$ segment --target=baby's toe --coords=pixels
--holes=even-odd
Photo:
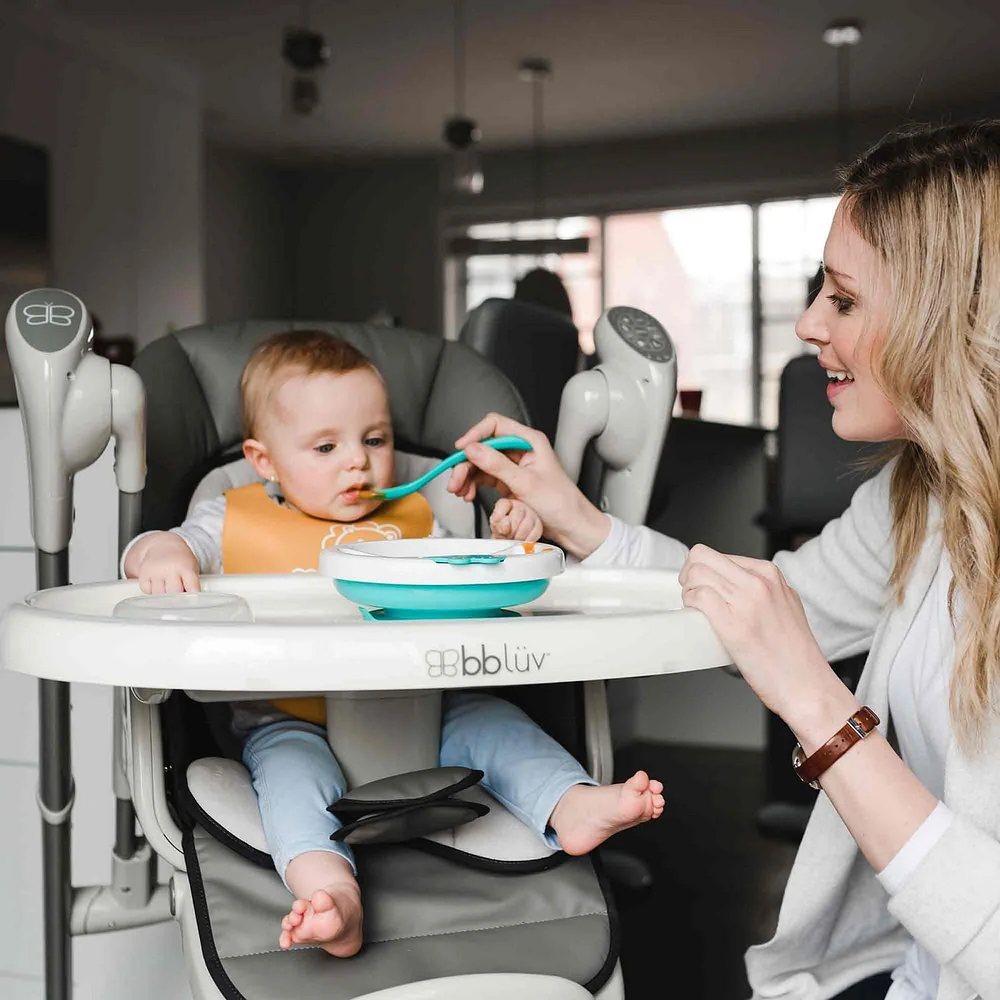
[[[649,786],[649,778],[646,772],[640,770],[630,777],[625,783],[629,790],[637,794],[645,793]]]
[[[314,912],[320,913],[330,911],[334,906],[333,900],[329,893],[324,890],[317,890],[310,899]]]

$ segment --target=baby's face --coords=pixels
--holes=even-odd
[[[368,368],[341,374],[293,375],[274,392],[274,407],[263,422],[260,437],[286,500],[305,514],[329,520],[353,522],[371,513],[381,501],[360,499],[357,494],[360,489],[382,489],[393,485],[394,453],[389,405],[382,380]]]

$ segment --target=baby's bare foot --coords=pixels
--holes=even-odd
[[[659,817],[664,810],[663,786],[660,781],[651,778],[643,771],[638,771],[624,783],[606,786],[575,785],[563,795],[552,814],[550,824],[558,836],[563,850],[570,855],[582,855],[590,852],[616,833]]]
[[[333,956],[346,958],[357,954],[361,947],[363,914],[359,888],[356,883],[336,884],[325,890],[318,890],[308,899],[296,899],[290,911],[282,920],[279,944],[282,949],[288,949],[297,944],[317,944]]]

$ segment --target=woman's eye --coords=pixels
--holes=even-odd
[[[330,443],[325,443],[315,447],[316,451],[322,454],[327,454],[333,451],[335,446]]]
[[[836,306],[838,313],[845,314],[849,313],[854,304],[853,300],[836,294],[830,294],[826,297]]]

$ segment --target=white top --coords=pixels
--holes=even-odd
[[[847,512],[795,552],[780,553],[774,561],[802,599],[809,623],[826,658],[832,661],[870,650],[857,697],[880,715],[884,734],[891,713],[903,752],[915,770],[926,770],[928,785],[943,801],[877,878],[827,797],[820,794],[790,874],[774,938],[747,952],[747,972],[757,1000],[828,1000],[863,978],[902,967],[911,944],[916,939],[941,966],[936,990],[921,973],[912,996],[940,1000],[1000,1000],[1000,721],[987,727],[981,752],[967,757],[941,724],[941,699],[933,693],[947,683],[954,655],[946,626],[948,569],[942,552],[939,509],[932,501],[927,534],[899,604],[887,588],[893,560],[889,490],[892,464],[858,488]],[[609,537],[586,564],[640,566],[679,569],[687,555],[686,547],[649,529],[613,523]],[[894,691],[909,690],[890,706],[890,674]],[[915,729],[907,721],[908,713],[919,721]],[[899,977],[892,989],[905,989]]]
[[[955,652],[954,627],[948,612],[948,589],[953,575],[946,555],[934,575],[920,628],[912,628],[903,642],[889,673],[889,705],[901,754],[904,760],[929,791],[940,799],[944,794],[945,759],[951,735],[949,712],[949,683]],[[907,951],[904,961],[893,973],[894,984],[885,1000],[934,1000],[940,972],[939,964],[926,948],[915,941]],[[878,875],[880,883],[891,895],[943,834],[950,822],[950,811],[941,804],[891,862]]]

